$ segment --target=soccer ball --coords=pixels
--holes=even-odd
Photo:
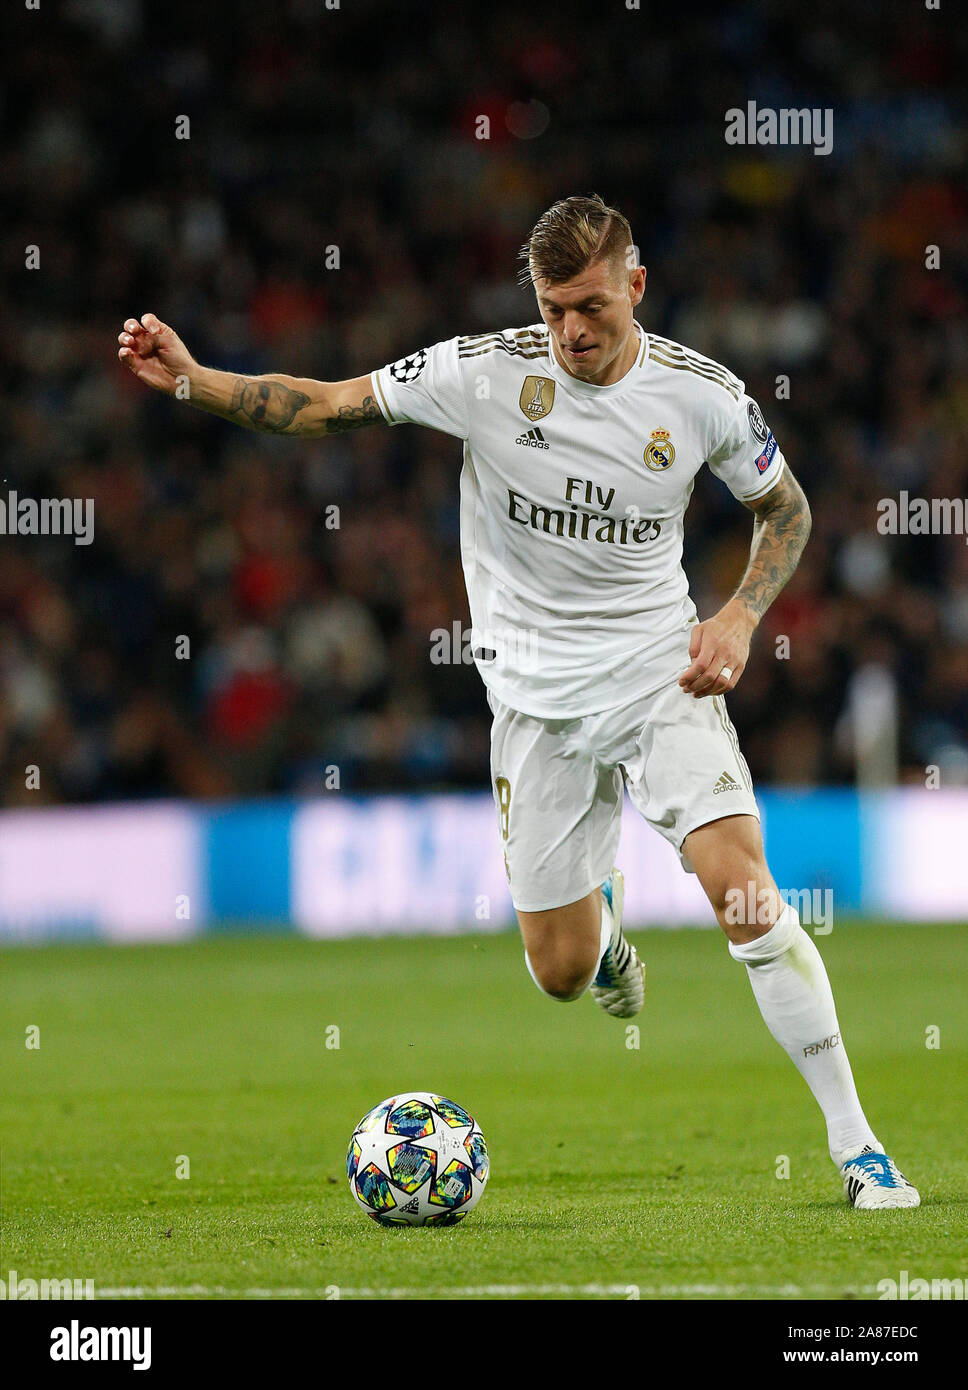
[[[459,1106],[436,1093],[410,1092],[385,1099],[358,1123],[347,1150],[347,1176],[354,1199],[374,1220],[386,1225],[452,1225],[462,1220],[479,1202],[490,1171],[485,1137],[471,1116]]]

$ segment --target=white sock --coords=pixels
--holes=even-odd
[[[746,965],[753,992],[765,1022],[774,1039],[787,1051],[823,1111],[827,1126],[830,1157],[840,1167],[843,1154],[869,1144],[877,1150],[881,1148],[862,1111],[839,1028],[833,996],[822,958],[810,936],[801,927],[797,912],[788,904],[770,931],[751,943],[728,945],[731,956]]]
[[[600,940],[600,948],[595,970],[592,979],[597,975],[603,957],[610,943],[613,919],[611,911],[606,900],[602,894],[602,916]],[[533,981],[542,992],[547,994],[538,980],[529,956],[525,949],[525,960],[527,969]]]

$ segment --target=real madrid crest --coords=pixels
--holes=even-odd
[[[519,404],[522,411],[530,421],[536,421],[548,415],[553,407],[555,395],[555,383],[553,379],[529,375],[525,379],[519,398]]]
[[[668,430],[663,429],[656,429],[651,432],[650,442],[646,447],[644,453],[644,460],[648,467],[656,471],[665,471],[671,466],[675,458],[675,448],[671,441]]]

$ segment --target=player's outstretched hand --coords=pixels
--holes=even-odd
[[[731,600],[712,618],[697,624],[691,630],[689,652],[692,663],[679,679],[680,687],[697,698],[721,694],[735,687],[748,661],[750,644],[755,622],[750,612],[742,603]]]
[[[194,359],[174,330],[162,322],[153,313],[145,313],[139,321],[129,317],[118,337],[120,361],[144,384],[170,395],[174,394],[180,377],[185,377],[195,365]]]

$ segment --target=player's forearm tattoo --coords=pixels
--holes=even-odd
[[[334,435],[385,421],[374,396],[367,395],[359,406],[341,406],[335,416],[319,420],[319,408],[314,412],[315,419],[305,423],[297,419],[301,411],[313,402],[310,396],[275,379],[237,377],[233,385],[232,397],[226,415],[255,430],[291,435],[314,434]]]
[[[753,510],[756,514],[750,560],[744,577],[734,597],[742,602],[758,619],[762,617],[795,571],[811,530],[811,516],[806,497],[791,472],[787,468],[781,480]]]
[[[336,417],[325,420],[325,433],[336,434],[382,422],[384,418],[375,399],[367,395],[361,405],[356,407],[341,406]]]
[[[229,415],[241,415],[251,428],[268,432],[298,434],[302,433],[302,426],[294,423],[296,415],[311,401],[309,396],[278,381],[268,379],[238,377],[234,382],[232,399],[229,408]]]

